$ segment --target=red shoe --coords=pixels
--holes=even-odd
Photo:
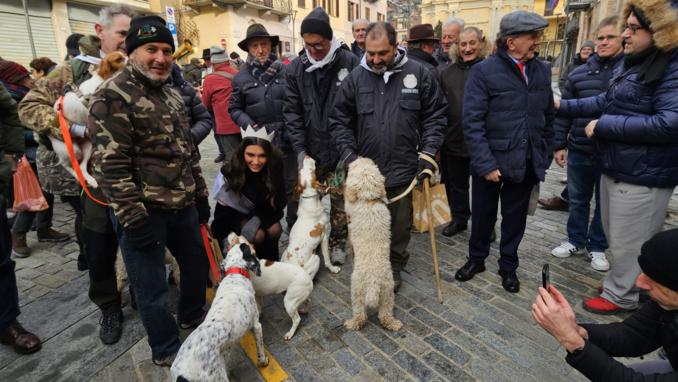
[[[602,297],[598,297],[587,300],[583,302],[583,308],[591,313],[605,315],[609,315],[626,312],[630,311],[630,309],[625,309],[621,307]]]

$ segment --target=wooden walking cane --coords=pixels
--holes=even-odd
[[[432,206],[430,192],[430,180],[428,176],[424,180],[424,191],[425,201],[427,209],[428,223],[428,228],[430,236],[431,243],[431,247],[434,263],[434,268],[436,285],[438,298],[438,302],[443,304],[439,268],[439,264],[437,254],[436,242],[434,224],[434,220],[432,210]]]

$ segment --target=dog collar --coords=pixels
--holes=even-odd
[[[229,267],[224,273],[224,277],[230,274],[239,274],[249,279],[250,278],[250,274],[249,273],[246,269],[238,267]]]

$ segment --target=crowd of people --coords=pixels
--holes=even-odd
[[[499,274],[506,292],[519,293],[519,246],[525,232],[529,206],[552,161],[567,169],[567,185],[560,196],[538,201],[544,208],[568,210],[567,238],[551,252],[556,258],[585,255],[595,271],[606,272],[599,296],[584,301],[584,309],[601,315],[639,310],[619,325],[579,325],[564,296],[552,284],[540,289],[531,310],[536,321],[565,347],[569,363],[591,379],[623,381],[654,376],[674,381],[678,364],[678,261],[678,230],[661,232],[678,177],[678,49],[678,11],[669,1],[628,0],[621,15],[602,19],[593,42],[586,41],[560,81],[562,99],[553,96],[551,64],[537,56],[547,21],[535,13],[517,10],[502,17],[496,41],[490,41],[483,31],[454,17],[442,25],[442,39],[438,39],[431,24],[413,25],[404,44],[398,41],[392,24],[358,19],[352,25],[355,41],[349,46],[335,38],[327,12],[316,7],[300,24],[303,50],[291,61],[278,55],[280,39],[258,23],[250,25],[238,47],[248,53],[245,61],[222,45],[213,45],[181,69],[173,60],[174,40],[162,17],[138,15],[124,4],[103,8],[92,35],[69,37],[67,60],[58,65],[47,58],[33,59],[30,71],[16,63],[0,59],[0,196],[0,340],[22,354],[40,350],[41,340],[18,324],[18,295],[11,254],[18,258],[30,256],[25,234],[34,226],[39,241],[68,241],[70,235],[52,229],[52,213],[57,195],[75,211],[74,230],[79,247],[78,270],[89,270],[89,297],[101,310],[99,337],[105,345],[119,341],[123,329],[122,300],[116,284],[115,259],[119,247],[129,276],[131,294],[146,332],[155,365],[170,366],[180,346],[179,329],[193,329],[203,321],[209,267],[199,227],[211,223],[211,230],[220,243],[232,231],[249,239],[261,259],[279,260],[279,238],[296,220],[295,183],[305,157],[316,160],[315,180],[327,187],[330,201],[330,262],[343,265],[349,252],[342,186],[349,164],[360,156],[372,159],[384,176],[391,217],[391,263],[396,293],[407,263],[413,211],[410,183],[430,177],[438,160],[453,219],[441,232],[452,237],[470,228],[467,262],[454,274],[458,282],[468,282],[485,269],[491,243],[499,239]],[[89,117],[85,127],[74,123],[62,131],[55,105],[69,83],[77,87],[96,74],[102,60],[112,52],[124,52],[128,63],[99,87],[88,101]],[[11,174],[23,153],[37,175],[50,208],[39,212],[11,212]],[[65,170],[48,138],[63,140],[65,135],[94,143],[89,166],[98,186],[80,182]],[[199,145],[213,131],[222,168],[216,179],[205,179],[201,170]],[[177,259],[181,272],[177,313],[167,307],[166,249]],[[611,357],[643,355],[663,346],[669,360],[626,367]],[[216,206],[212,215],[208,185],[214,181]],[[640,307],[640,290],[648,293],[651,301]],[[494,230],[501,205],[500,235]],[[596,205],[590,220],[592,198]]]

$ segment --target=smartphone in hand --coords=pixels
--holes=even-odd
[[[549,264],[544,264],[543,268],[542,269],[542,287],[548,291],[548,287],[550,284],[550,277]]]

